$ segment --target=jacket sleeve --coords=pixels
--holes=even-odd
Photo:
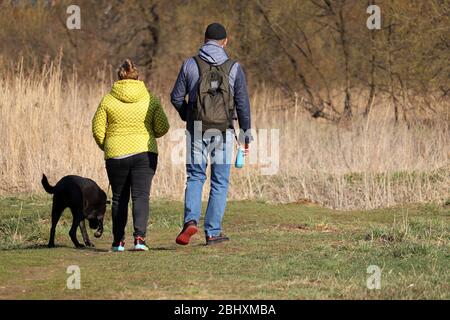
[[[176,81],[171,94],[171,102],[179,114],[182,120],[186,122],[187,103],[185,98],[188,92],[187,86],[187,82],[185,68],[186,60],[182,65],[180,70]]]
[[[160,102],[156,97],[152,97],[150,103],[152,104],[153,114],[151,126],[156,139],[157,138],[164,136],[168,131],[170,127],[168,120],[168,119]]]
[[[246,79],[244,72],[241,66],[238,63],[234,87],[234,103],[235,103],[239,126],[244,132],[251,129],[251,115],[249,98],[247,86]],[[248,143],[253,139],[250,137],[246,137],[246,143]]]
[[[102,151],[103,149],[104,151],[104,143],[106,131],[107,123],[107,112],[102,100],[97,109],[92,120],[92,133],[95,140],[95,141]]]

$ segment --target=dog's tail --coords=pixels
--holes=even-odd
[[[48,181],[48,180],[44,173],[41,181],[41,182],[46,192],[51,193],[49,194],[53,194],[54,192],[54,186],[51,186]]]

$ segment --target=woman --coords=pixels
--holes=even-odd
[[[106,169],[113,193],[112,210],[113,233],[114,239],[111,250],[115,252],[125,251],[125,229],[127,221],[128,204],[131,192],[134,233],[134,250],[143,251],[148,250],[145,240],[149,214],[149,197],[151,182],[157,168],[157,146],[156,139],[167,133],[169,129],[168,121],[164,111],[158,99],[150,92],[146,88],[145,84],[139,80],[139,72],[131,60],[127,59],[119,68],[118,73],[119,80],[115,82],[110,93],[102,99],[92,121],[92,129],[94,138],[99,147],[104,151],[106,162]]]

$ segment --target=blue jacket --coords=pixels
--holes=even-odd
[[[199,71],[195,60],[191,57],[183,63],[177,79],[171,94],[171,101],[183,120],[187,122],[189,128],[193,121],[192,113],[193,105],[196,101],[199,76]],[[234,100],[237,116],[239,123],[239,127],[245,131],[251,128],[251,123],[250,106],[248,93],[245,75],[240,65],[236,62],[231,69],[229,77],[230,87],[234,96]],[[228,59],[228,56],[224,49],[214,41],[209,41],[200,48],[198,55],[207,62],[213,65],[220,65]],[[186,95],[189,95],[189,100],[186,102]]]

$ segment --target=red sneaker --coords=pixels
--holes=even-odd
[[[193,235],[197,233],[198,229],[197,227],[197,223],[194,221],[190,221],[186,223],[185,224],[182,230],[176,239],[176,243],[180,245],[186,245],[189,243],[190,239]]]

